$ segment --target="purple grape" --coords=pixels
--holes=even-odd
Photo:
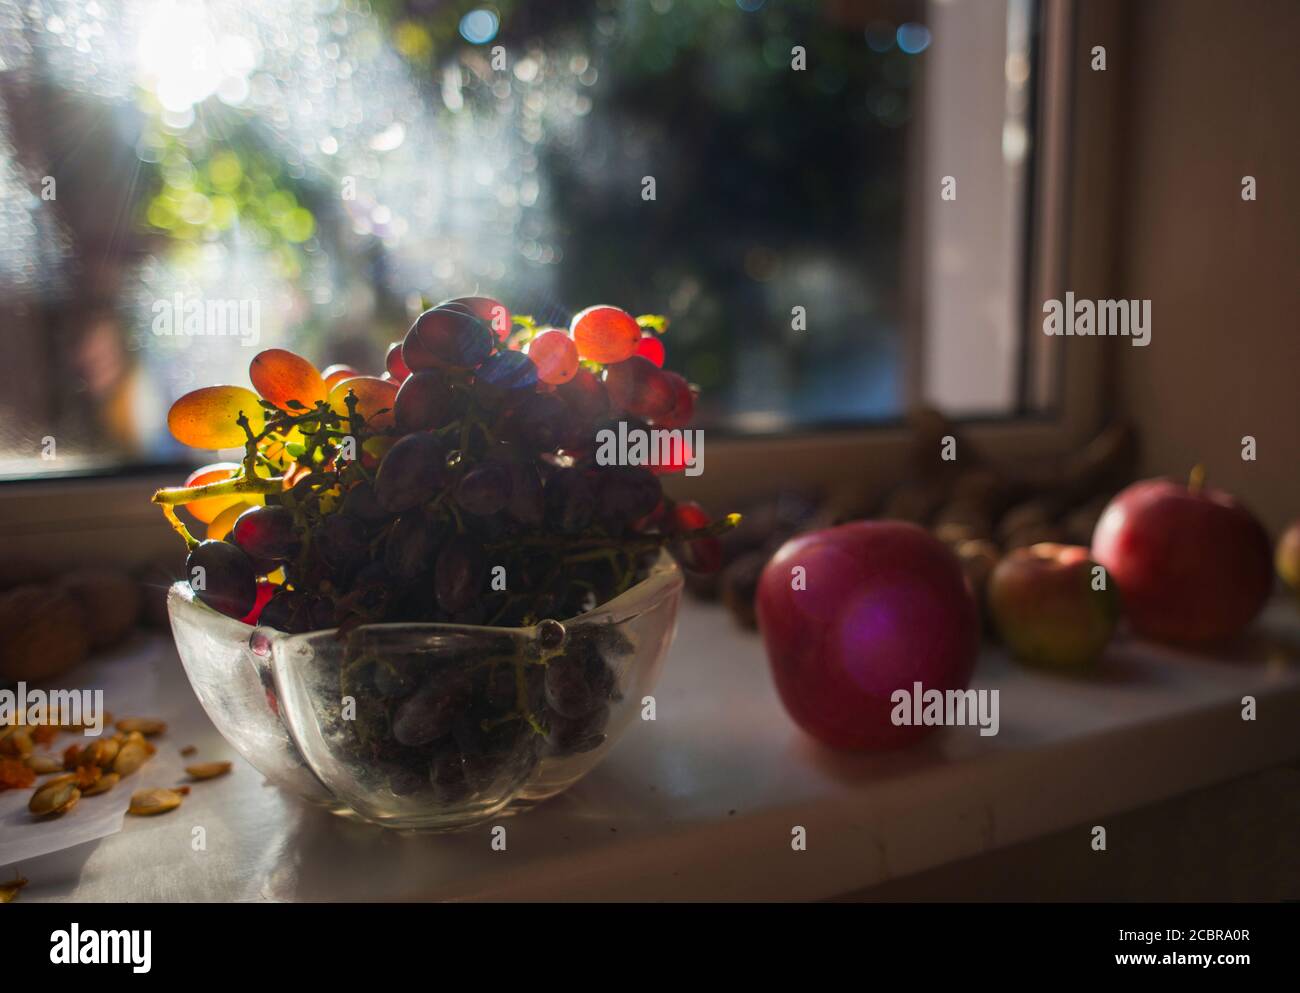
[[[186,572],[195,595],[205,604],[222,613],[235,618],[242,618],[250,613],[256,600],[256,580],[252,561],[238,546],[222,541],[206,540],[191,550],[187,559]]]
[[[545,696],[548,706],[562,717],[577,718],[588,714],[604,701],[589,681],[585,661],[580,657],[565,655],[553,659],[547,664],[545,674]]]
[[[528,463],[516,462],[509,464],[510,482],[510,495],[506,510],[510,517],[518,523],[535,528],[541,525],[544,518],[544,501],[542,484],[535,465]]]
[[[441,305],[419,315],[412,327],[421,346],[439,367],[469,369],[480,365],[491,353],[493,337],[490,329],[484,322],[460,309]]]
[[[429,776],[436,802],[443,804],[450,804],[459,802],[467,798],[473,791],[466,780],[461,753],[453,747],[435,754],[430,764]]]
[[[420,511],[411,511],[399,517],[388,534],[385,544],[384,563],[387,571],[397,578],[410,580],[433,569],[435,561],[435,554],[440,538],[440,528]]]
[[[468,471],[458,482],[455,492],[455,498],[460,507],[470,513],[481,516],[488,516],[496,513],[506,507],[511,493],[511,478],[509,470],[499,463],[484,463]]]
[[[525,449],[538,452],[553,452],[559,447],[561,439],[565,436],[569,414],[568,408],[554,393],[531,394],[511,411],[508,417],[507,430]]]
[[[485,361],[477,373],[478,382],[492,389],[508,392],[535,387],[538,382],[538,371],[536,365],[525,353],[518,351],[505,351],[494,354]]]
[[[662,495],[662,487],[658,478],[650,470],[643,467],[630,467],[615,466],[604,468],[598,475],[597,504],[597,516],[607,523],[630,524],[652,513],[658,505]]]
[[[437,438],[427,433],[415,433],[401,438],[385,455],[375,479],[375,496],[380,506],[390,513],[400,513],[433,499],[441,483],[445,472],[445,453]]]
[[[375,495],[373,485],[367,480],[363,480],[352,486],[344,500],[342,508],[343,513],[358,520],[367,525],[382,523],[391,515],[380,506]]]
[[[586,528],[594,518],[595,500],[591,487],[583,473],[577,469],[569,468],[556,471],[546,483],[544,492],[546,520],[556,530],[565,534],[575,534]]]
[[[609,704],[600,704],[592,712],[577,718],[566,718],[556,713],[549,713],[546,741],[550,753],[557,756],[571,755],[589,751],[601,745],[605,740],[604,730],[608,722],[609,714]]]
[[[347,571],[365,562],[369,553],[369,546],[364,525],[358,519],[344,514],[333,514],[323,520],[314,535],[316,549],[327,566],[336,571]]]
[[[438,556],[435,569],[435,593],[438,606],[447,613],[454,614],[469,607],[482,591],[487,570],[487,563],[480,544],[465,535],[456,535],[444,544]]]
[[[409,747],[427,744],[450,733],[456,720],[470,703],[472,685],[464,673],[457,669],[445,668],[432,674],[415,694],[405,700],[397,707],[392,720],[392,736],[398,743]]]
[[[403,382],[394,401],[394,414],[398,430],[404,434],[441,427],[448,423],[454,412],[454,396],[441,374],[431,371],[415,372]]]

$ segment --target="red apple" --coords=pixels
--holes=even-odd
[[[1227,493],[1201,485],[1197,472],[1189,485],[1159,478],[1133,484],[1114,498],[1099,519],[1092,540],[1092,556],[1105,567],[1119,588],[1124,611],[1136,632],[1158,640],[1189,643],[1219,640],[1241,631],[1261,609],[1272,587],[1272,555],[1267,533],[1252,514]]]
[[[835,748],[876,749],[905,745],[932,730],[925,726],[897,726],[891,722],[891,694],[901,689],[911,692],[916,681],[929,691],[967,688],[978,650],[978,612],[955,554],[922,528],[901,522],[857,522],[798,536],[782,546],[761,574],[756,600],[758,618],[778,693],[794,721],[812,736]]]
[[[1115,630],[1119,614],[1118,596],[1108,576],[1094,580],[1096,566],[1085,547],[1041,543],[1013,550],[999,562],[990,579],[988,595],[989,608],[1004,643],[1019,661],[1060,670],[1075,670],[1089,665],[1098,659]]]
[[[1291,590],[1300,596],[1300,520],[1296,520],[1289,525],[1279,539],[1276,550],[1275,561],[1278,574]]]

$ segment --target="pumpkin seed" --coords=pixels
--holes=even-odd
[[[103,768],[110,768],[120,749],[120,742],[112,738],[101,739],[100,760],[96,764]]]
[[[38,776],[63,771],[63,762],[55,757],[44,755],[31,755],[25,760],[27,767],[32,769]]]
[[[77,759],[77,766],[97,766],[105,768],[110,767],[119,750],[119,744],[112,738],[96,740],[82,750]]]
[[[0,753],[16,757],[25,757],[33,753],[34,745],[30,732],[22,727],[17,727],[10,734],[0,741]]]
[[[82,790],[82,797],[92,796],[104,793],[111,789],[119,782],[121,777],[116,772],[111,772],[101,775],[93,784]]]
[[[124,718],[116,722],[116,728],[121,731],[129,733],[138,732],[146,736],[152,736],[164,733],[167,727],[166,723],[157,719],[145,718]]]
[[[144,741],[129,739],[120,748],[113,763],[113,771],[124,777],[128,776],[140,768],[149,757],[149,753]]]
[[[163,788],[137,790],[132,796],[127,813],[138,816],[151,816],[167,812],[180,806],[182,799],[181,795],[174,790]]]
[[[185,771],[193,780],[208,780],[229,773],[232,767],[232,763],[227,761],[192,764],[185,767]]]
[[[29,812],[39,817],[63,814],[74,807],[82,794],[74,781],[63,780],[46,783],[35,791],[29,803]]]

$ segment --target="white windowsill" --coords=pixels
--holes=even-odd
[[[1001,689],[1001,734],[981,739],[974,728],[946,729],[905,752],[871,756],[838,755],[819,749],[790,724],[774,694],[758,636],[738,631],[721,609],[687,602],[657,697],[658,721],[635,724],[599,768],[565,795],[520,816],[506,818],[508,850],[492,852],[487,827],[456,835],[404,835],[334,817],[286,798],[239,759],[230,777],[196,785],[180,811],[155,819],[127,819],[121,834],[18,865],[30,881],[22,900],[116,901],[482,899],[747,900],[827,898],[1133,808],[1294,758],[1300,749],[1300,612],[1279,599],[1256,626],[1237,661],[1222,661],[1125,641],[1114,647],[1101,677],[1088,683],[1025,672],[991,651],[981,661],[974,685]],[[167,639],[159,635],[135,647],[159,658],[161,715],[172,725],[162,747],[196,744],[201,758],[235,757],[199,710]],[[1241,721],[1241,698],[1248,693],[1258,698],[1258,721]],[[807,828],[808,851],[791,851],[791,828]],[[192,829],[206,829],[207,852],[191,850]]]

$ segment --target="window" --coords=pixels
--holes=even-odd
[[[423,301],[474,291],[493,292],[544,321],[563,322],[575,307],[602,300],[670,316],[669,362],[704,387],[703,423],[722,435],[767,435],[897,420],[918,399],[961,414],[1006,415],[1025,410],[1023,326],[1037,6],[1027,0],[988,2],[677,0],[417,7],[407,4],[36,0],[0,7],[0,408],[0,476],[11,478],[138,467],[192,459],[167,436],[164,416],[171,399],[200,383],[243,380],[256,347],[279,346],[373,370]],[[957,176],[956,202],[939,196],[946,175]]]

